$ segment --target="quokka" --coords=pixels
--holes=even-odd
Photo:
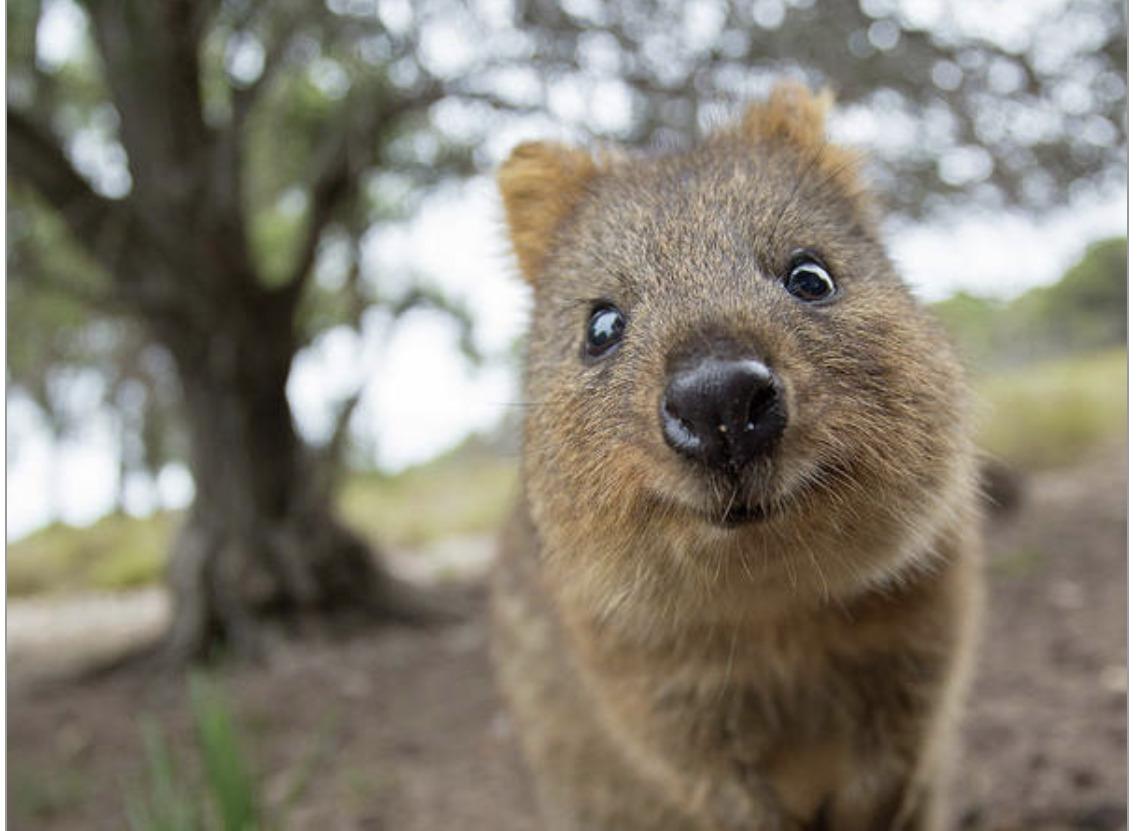
[[[527,358],[522,497],[504,534],[494,593],[495,659],[549,829],[731,831],[937,829],[945,822],[944,787],[981,598],[974,456],[962,373],[945,338],[898,278],[879,240],[877,215],[853,154],[825,138],[826,98],[783,83],[737,123],[713,133],[688,152],[649,157],[530,142],[517,148],[499,172],[512,247],[535,296]]]

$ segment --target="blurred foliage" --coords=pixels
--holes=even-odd
[[[1089,246],[1081,259],[1054,284],[1036,287],[1006,302],[959,293],[930,307],[950,332],[975,377],[980,405],[980,446],[1020,469],[1034,470],[1072,463],[1101,442],[1125,435],[1127,412],[1126,298],[1127,290],[1127,239],[1119,237],[1101,240]]]
[[[1006,303],[961,292],[932,305],[932,310],[947,328],[970,366],[979,371],[1007,367],[1051,357],[1123,344],[1126,338],[1127,288],[1127,238],[1119,237],[1099,241],[1089,246],[1084,255],[1056,284],[1031,289]]]
[[[1089,247],[1083,258],[1051,289],[1036,289],[1026,295],[1036,304],[1035,317],[1050,324],[1060,349],[1072,351],[1121,343],[1125,342],[1127,327],[1127,238],[1119,237],[1101,241]]]
[[[226,703],[215,688],[201,675],[191,677],[190,700],[206,779],[218,816],[220,828],[224,831],[249,831],[257,827],[260,801],[256,791],[256,783],[238,737],[234,720]]]
[[[153,720],[143,720],[141,729],[145,755],[145,781],[139,793],[128,796],[126,812],[131,831],[195,831],[199,826],[199,798],[178,778],[169,745],[163,732]]]
[[[1075,462],[1105,442],[1124,440],[1127,426],[1127,354],[1123,349],[1087,354],[994,373],[979,379],[980,422],[979,441],[982,448],[1021,470],[1037,470],[1057,467]]]
[[[56,441],[80,431],[93,411],[107,407],[117,421],[121,446],[120,491],[128,476],[155,476],[165,463],[190,458],[176,367],[162,335],[172,330],[169,315],[155,314],[145,298],[170,292],[159,284],[165,264],[149,255],[140,272],[130,256],[149,231],[130,214],[176,225],[164,200],[178,190],[169,183],[186,175],[171,168],[161,145],[171,139],[162,112],[198,108],[211,142],[191,176],[197,189],[218,173],[229,178],[222,186],[240,201],[255,278],[268,287],[307,277],[296,314],[297,349],[337,325],[387,330],[408,310],[427,306],[447,314],[459,330],[464,353],[473,357],[472,320],[464,307],[415,274],[383,274],[363,262],[364,237],[377,225],[407,218],[432,184],[470,171],[469,147],[439,134],[427,115],[439,92],[425,89],[426,72],[416,69],[396,84],[387,75],[416,62],[414,32],[399,34],[358,9],[292,1],[268,4],[231,0],[200,10],[201,30],[146,33],[155,20],[143,6],[120,21],[109,8],[63,0],[16,0],[8,5],[8,123],[17,125],[9,156],[7,269],[9,338],[8,383],[13,394],[34,404]],[[118,64],[150,64],[156,89],[167,80],[147,40],[199,35],[197,91],[175,84],[175,90],[139,92]],[[224,293],[244,290],[221,273],[214,304],[231,305]],[[209,293],[202,274],[190,274],[188,292]],[[76,401],[76,378],[98,392]],[[322,459],[344,450],[337,432]],[[197,204],[193,225],[216,204]],[[133,41],[122,41],[122,26],[137,27]],[[378,109],[391,115],[374,124],[367,116]],[[349,396],[342,410],[346,422],[355,404]],[[121,218],[97,224],[101,212]],[[214,233],[214,246],[228,244]]]
[[[719,121],[736,101],[762,95],[773,74],[789,74],[836,91],[838,133],[873,150],[873,176],[890,209],[916,216],[950,204],[1018,205],[1042,211],[1103,184],[1119,185],[1125,166],[1127,47],[1126,4],[1120,0],[1065,0],[1042,8],[1038,4],[928,3],[899,0],[716,0],[599,3],[516,0],[514,18],[537,40],[531,63],[543,86],[565,103],[554,114],[598,121],[612,138],[669,147],[689,143],[699,127]],[[568,88],[581,69],[594,79],[580,101],[573,98]],[[622,120],[611,115],[625,100],[632,116]]]

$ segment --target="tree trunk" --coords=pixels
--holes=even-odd
[[[297,344],[293,329],[297,308],[312,275],[320,242],[334,217],[356,207],[365,170],[377,163],[379,148],[395,119],[442,97],[440,84],[402,95],[352,95],[329,125],[309,181],[309,211],[293,268],[282,287],[266,289],[248,245],[250,201],[243,198],[243,118],[219,127],[205,117],[199,56],[213,18],[211,3],[138,1],[88,4],[90,23],[119,123],[117,133],[128,158],[132,184],[128,196],[115,200],[98,194],[71,164],[51,131],[18,110],[8,109],[8,142],[12,173],[33,185],[111,278],[108,300],[140,322],[172,354],[182,388],[196,496],[172,551],[169,576],[174,598],[174,616],[163,654],[178,662],[209,655],[218,644],[243,652],[259,652],[268,620],[289,622],[351,613],[421,619],[427,605],[392,580],[373,559],[367,545],[337,520],[330,499],[330,483],[295,432],[285,388]]]
[[[156,333],[172,352],[180,377],[191,444],[191,466],[196,488],[194,501],[173,546],[169,571],[175,613],[163,647],[163,657],[175,663],[210,657],[218,647],[245,655],[261,652],[268,623],[298,626],[314,618],[373,617],[420,618],[425,608],[408,587],[395,584],[373,557],[369,546],[337,520],[331,502],[329,477],[316,470],[312,455],[296,433],[285,389],[294,350],[291,313],[271,292],[260,292],[241,308],[228,307],[208,333],[166,329]]]

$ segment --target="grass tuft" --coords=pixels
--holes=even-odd
[[[207,782],[223,831],[249,831],[258,827],[258,798],[255,781],[238,740],[236,728],[227,705],[203,675],[193,675],[190,684],[191,707]]]
[[[215,829],[222,831],[254,831],[259,828],[259,796],[256,782],[238,737],[236,726],[228,705],[210,681],[202,674],[190,678],[190,708],[197,739],[197,759],[183,760],[181,767],[176,763],[165,735],[152,719],[145,718],[141,725],[145,755],[145,770],[141,788],[126,795],[126,815],[131,831],[203,831]],[[195,785],[186,766],[200,768],[204,773],[204,783]]]
[[[132,831],[196,831],[201,824],[196,804],[189,789],[181,782],[175,768],[168,741],[158,724],[150,717],[145,717],[141,726],[145,756],[145,777],[141,789],[128,794],[126,808],[127,820]]]

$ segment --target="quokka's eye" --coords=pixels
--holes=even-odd
[[[836,284],[824,265],[813,255],[800,251],[794,257],[784,283],[786,290],[795,297],[805,302],[815,303],[830,299],[836,294],[837,289]]]
[[[621,341],[625,330],[626,322],[624,314],[617,308],[610,304],[601,304],[594,309],[587,324],[585,348],[586,355],[592,358],[598,358],[607,354]]]

